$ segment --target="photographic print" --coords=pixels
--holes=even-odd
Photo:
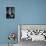
[[[27,46],[27,45],[30,46],[35,43],[35,44],[38,44],[39,43],[39,45],[42,45],[40,44],[42,42],[43,45],[43,42],[46,42],[46,25],[39,25],[39,24],[38,25],[37,24],[35,25],[34,24],[31,25],[31,24],[20,24],[18,25],[18,38],[20,39],[18,40],[20,42],[20,46]],[[40,43],[39,43],[40,42]]]
[[[7,19],[11,18],[14,19],[15,17],[15,7],[6,7],[6,17]]]

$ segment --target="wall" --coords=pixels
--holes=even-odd
[[[16,3],[16,15],[19,15],[17,16],[19,21],[17,22],[20,24],[46,24],[46,0],[17,0]]]
[[[15,0],[11,1],[13,0],[0,0],[0,44],[7,44],[9,42],[8,38],[8,34],[11,32],[16,32],[17,35],[17,22],[16,18],[14,19],[6,19],[6,7],[7,7],[11,6],[16,7],[16,1]],[[17,41],[18,43],[17,38],[15,42],[17,43]],[[15,14],[15,16],[16,16],[16,15]]]
[[[20,24],[46,24],[46,0],[0,0],[0,44],[3,43],[8,43],[8,41],[7,37],[10,31],[11,33],[11,31],[14,32],[18,32],[17,29],[17,25]],[[16,19],[6,19],[6,13],[5,15],[6,11],[6,7],[8,6],[14,6],[16,10],[15,15],[16,13],[15,18]],[[17,40],[16,41],[17,43]]]

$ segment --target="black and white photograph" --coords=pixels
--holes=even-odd
[[[18,36],[20,44],[20,46],[40,46],[41,45],[42,46],[44,42],[45,44],[46,42],[46,25],[37,25],[25,24],[22,24],[18,25]]]
[[[14,19],[15,17],[15,7],[6,7],[6,18],[8,19],[11,18],[9,19]]]

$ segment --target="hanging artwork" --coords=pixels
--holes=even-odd
[[[20,25],[18,25],[18,28],[20,32],[20,40],[32,40],[32,41],[46,41],[46,25],[30,25],[30,24],[22,24],[22,25],[20,24]],[[20,29],[19,28],[20,28]],[[18,32],[19,33],[19,32]]]
[[[6,7],[6,18],[9,19],[14,19],[15,17],[15,7]]]

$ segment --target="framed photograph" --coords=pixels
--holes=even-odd
[[[18,27],[18,35],[19,41],[18,39],[19,43],[21,40],[25,40],[28,41],[26,40],[37,41],[46,41],[46,25],[42,24],[41,25],[39,24],[19,24]]]
[[[15,17],[15,7],[6,7],[6,18],[9,19],[14,19]]]

